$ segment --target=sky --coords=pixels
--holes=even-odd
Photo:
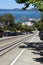
[[[17,8],[21,8],[25,5],[23,4],[18,4],[14,1],[16,0],[0,0],[0,9],[12,9]],[[29,9],[35,7],[31,5],[30,4]]]

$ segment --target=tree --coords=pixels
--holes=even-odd
[[[11,29],[14,25],[14,16],[13,18],[12,14],[6,14],[2,16],[2,21],[4,25],[5,30],[6,29],[9,29],[9,26]]]
[[[41,21],[43,21],[43,12],[41,12]]]
[[[0,17],[0,23],[1,21],[1,15]]]
[[[21,31],[22,29],[22,23],[17,22],[16,25],[16,29],[17,31]]]
[[[2,16],[2,21],[7,25],[11,23],[14,23],[14,17],[10,14],[6,14]]]
[[[34,7],[38,9],[41,13],[41,21],[36,24],[36,26],[39,30],[43,30],[43,0],[14,0],[18,3],[21,4],[25,4],[25,7],[21,8],[24,10],[29,7],[30,4],[34,5]]]
[[[38,21],[38,22],[33,25],[40,31],[43,30],[43,21]]]
[[[23,24],[25,25],[22,25],[22,31],[24,32],[28,32],[29,26],[27,24]]]
[[[30,4],[35,5],[33,6],[39,9],[37,10],[43,11],[43,0],[15,0],[17,3],[22,4],[23,4],[24,2],[25,6],[23,9],[25,10]]]

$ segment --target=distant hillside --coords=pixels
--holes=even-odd
[[[0,11],[24,11],[22,9],[14,8],[16,9],[0,9]],[[31,9],[24,10],[26,11],[39,11],[35,8],[33,8]]]

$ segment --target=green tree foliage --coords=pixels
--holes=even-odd
[[[36,28],[40,31],[43,30],[43,21],[40,21],[34,24]]]
[[[22,23],[17,22],[16,25],[16,30],[18,31],[22,31]]]
[[[10,14],[6,14],[1,16],[0,17],[0,23],[2,23],[4,27],[3,29],[5,30],[9,29],[10,30],[14,30],[14,23],[15,25],[14,21],[14,17]]]
[[[41,11],[43,11],[43,0],[15,0],[17,3],[22,4],[23,4],[24,2],[25,6],[23,9],[25,10],[30,4],[35,5],[33,6],[37,8]]]
[[[1,19],[1,15],[0,18],[0,23],[2,20]]]
[[[25,32],[29,32],[34,30],[34,28],[33,27],[29,27],[27,24],[21,25],[23,24],[18,22],[14,25],[16,25],[15,29],[16,27],[16,31]]]
[[[41,21],[43,21],[43,12],[41,12]]]
[[[24,32],[27,32],[29,30],[29,26],[26,24],[24,25],[22,25],[23,30],[22,28],[23,33]]]
[[[14,17],[10,14],[6,14],[2,16],[2,21],[7,25],[11,23],[14,23]]]

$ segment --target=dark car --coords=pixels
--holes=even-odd
[[[15,32],[10,32],[10,36],[16,36],[18,34]]]
[[[18,34],[15,32],[4,32],[4,36],[16,36]]]
[[[43,40],[43,31],[40,31],[39,34],[40,39]]]
[[[3,30],[0,30],[0,39],[3,35]]]
[[[10,36],[10,32],[4,32],[4,36]]]

